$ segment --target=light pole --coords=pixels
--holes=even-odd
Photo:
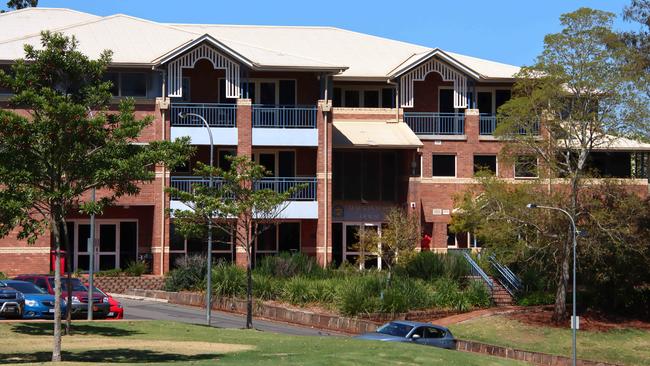
[[[93,212],[90,217],[90,236],[87,243],[90,254],[89,255],[89,275],[88,279],[89,283],[88,290],[88,297],[87,320],[93,320],[93,299],[94,283],[94,265],[95,253],[94,249],[95,241],[95,221],[94,206],[93,208]],[[91,200],[94,205],[96,201],[96,188],[93,188],[91,192]]]
[[[573,240],[573,260],[572,301],[572,319],[571,323],[572,327],[572,365],[576,366],[577,360],[577,337],[576,296],[576,258],[577,236],[577,229],[575,223],[575,221],[569,212],[563,209],[555,207],[538,205],[530,202],[526,207],[530,209],[534,209],[538,208],[558,211],[564,213],[570,220],[572,226]]]
[[[210,210],[208,217],[208,241],[207,264],[207,278],[206,301],[206,322],[209,327],[211,323],[211,299],[212,285],[211,276],[212,254],[212,211]],[[188,116],[192,116],[200,119],[208,132],[210,144],[210,164],[209,185],[210,191],[213,187],[213,175],[212,171],[213,167],[213,149],[214,151],[213,139],[210,127],[205,118],[195,113],[186,113],[180,112],[178,115],[182,120]]]

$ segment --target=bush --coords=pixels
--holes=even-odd
[[[285,282],[281,292],[281,296],[283,300],[291,304],[296,305],[303,305],[312,302],[313,297],[311,293],[311,289],[312,281],[303,277],[294,277]]]
[[[96,272],[93,274],[97,277],[119,277],[124,275],[124,274],[120,268],[116,268],[116,269],[105,270]]]
[[[235,297],[242,297],[246,295],[246,274],[245,270],[235,265],[231,265],[227,263],[221,262],[212,267],[212,279],[213,293],[218,296]],[[201,289],[205,290],[207,288],[205,281],[202,281]]]
[[[380,307],[380,302],[378,296],[383,283],[382,279],[375,275],[365,275],[363,276],[353,277],[342,283],[338,293],[338,302],[337,307],[339,312],[344,315],[356,315],[364,313],[373,313],[378,311]]]
[[[287,278],[297,276],[302,276],[317,277],[323,274],[324,270],[317,264],[315,258],[306,255],[301,253],[293,254],[284,252],[277,255],[264,257],[256,267],[256,272],[266,275],[282,278]]]
[[[6,279],[8,278],[5,274],[4,272],[0,272],[0,279]]]
[[[145,262],[141,261],[133,261],[128,264],[126,269],[124,270],[124,274],[128,276],[139,277],[147,271],[147,265]]]
[[[253,293],[254,297],[264,300],[274,300],[279,298],[281,293],[282,287],[282,283],[274,278],[270,276],[257,273],[253,273]]]
[[[521,297],[517,301],[517,303],[522,306],[527,306],[546,305],[553,304],[555,300],[554,294],[548,292],[538,291],[534,291],[536,292],[531,292]]]
[[[432,305],[432,292],[430,288],[421,281],[405,277],[394,277],[391,281],[389,286],[383,291],[383,299],[381,299],[380,311],[387,313],[402,313],[410,310],[426,308]]]
[[[470,282],[464,292],[463,295],[467,300],[469,304],[473,307],[486,307],[490,306],[491,302],[491,297],[489,292],[486,286],[483,282],[479,281],[470,281]]]
[[[335,301],[337,297],[337,293],[339,285],[341,280],[337,279],[333,279],[328,279],[311,280],[310,287],[310,292],[311,300],[320,304],[327,306],[331,306]]]
[[[459,288],[458,283],[448,278],[442,278],[437,280],[434,284],[434,289],[433,302],[435,306],[443,308],[454,308],[457,304],[460,292]]]
[[[207,259],[206,256],[200,255],[190,255],[190,256],[179,258],[175,264],[177,268],[167,273],[165,280],[165,291],[171,291],[192,290],[199,289],[205,278],[206,272]]]
[[[425,280],[434,280],[444,276],[458,281],[470,274],[470,270],[469,265],[462,256],[455,254],[445,254],[426,251],[420,252],[414,255],[407,261],[396,268],[397,273],[413,278],[419,278]]]

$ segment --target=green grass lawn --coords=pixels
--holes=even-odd
[[[134,321],[130,322],[74,323],[75,335],[64,338],[63,345],[65,365],[113,364],[164,365],[283,365],[287,364],[306,365],[412,365],[416,364],[469,366],[476,365],[524,365],[509,360],[418,345],[357,340],[346,337],[291,336],[250,330],[219,329],[173,322],[153,321]],[[13,364],[39,364],[49,361],[51,354],[51,323],[0,323],[0,363],[5,362]]]
[[[567,356],[571,356],[571,330],[528,325],[504,316],[496,316],[492,317],[481,318],[455,325],[450,327],[454,335],[458,338],[527,350]],[[604,361],[629,365],[650,365],[650,331],[630,329],[602,332],[578,331],[577,338],[578,358],[599,361]]]

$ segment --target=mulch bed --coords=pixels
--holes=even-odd
[[[603,314],[591,311],[587,311],[586,313],[580,314],[580,330],[597,331],[608,331],[618,329],[625,329],[634,328],[644,330],[650,330],[650,322],[634,319],[627,319],[622,317],[606,316]],[[514,319],[523,323],[535,326],[546,326],[570,329],[570,318],[563,323],[556,323],[551,320],[553,311],[552,307],[533,308],[529,311],[512,313],[507,315],[509,318]]]

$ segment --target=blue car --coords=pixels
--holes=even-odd
[[[0,288],[5,287],[10,287],[23,294],[24,300],[23,319],[53,319],[54,315],[54,303],[55,297],[42,289],[29,282],[16,280],[0,280]],[[61,305],[61,311],[63,315],[65,312],[65,305],[62,300]]]
[[[354,338],[360,339],[393,342],[406,342],[431,346],[448,349],[455,349],[455,340],[451,332],[448,328],[427,323],[406,321],[392,321],[378,328],[376,332],[363,334]]]

